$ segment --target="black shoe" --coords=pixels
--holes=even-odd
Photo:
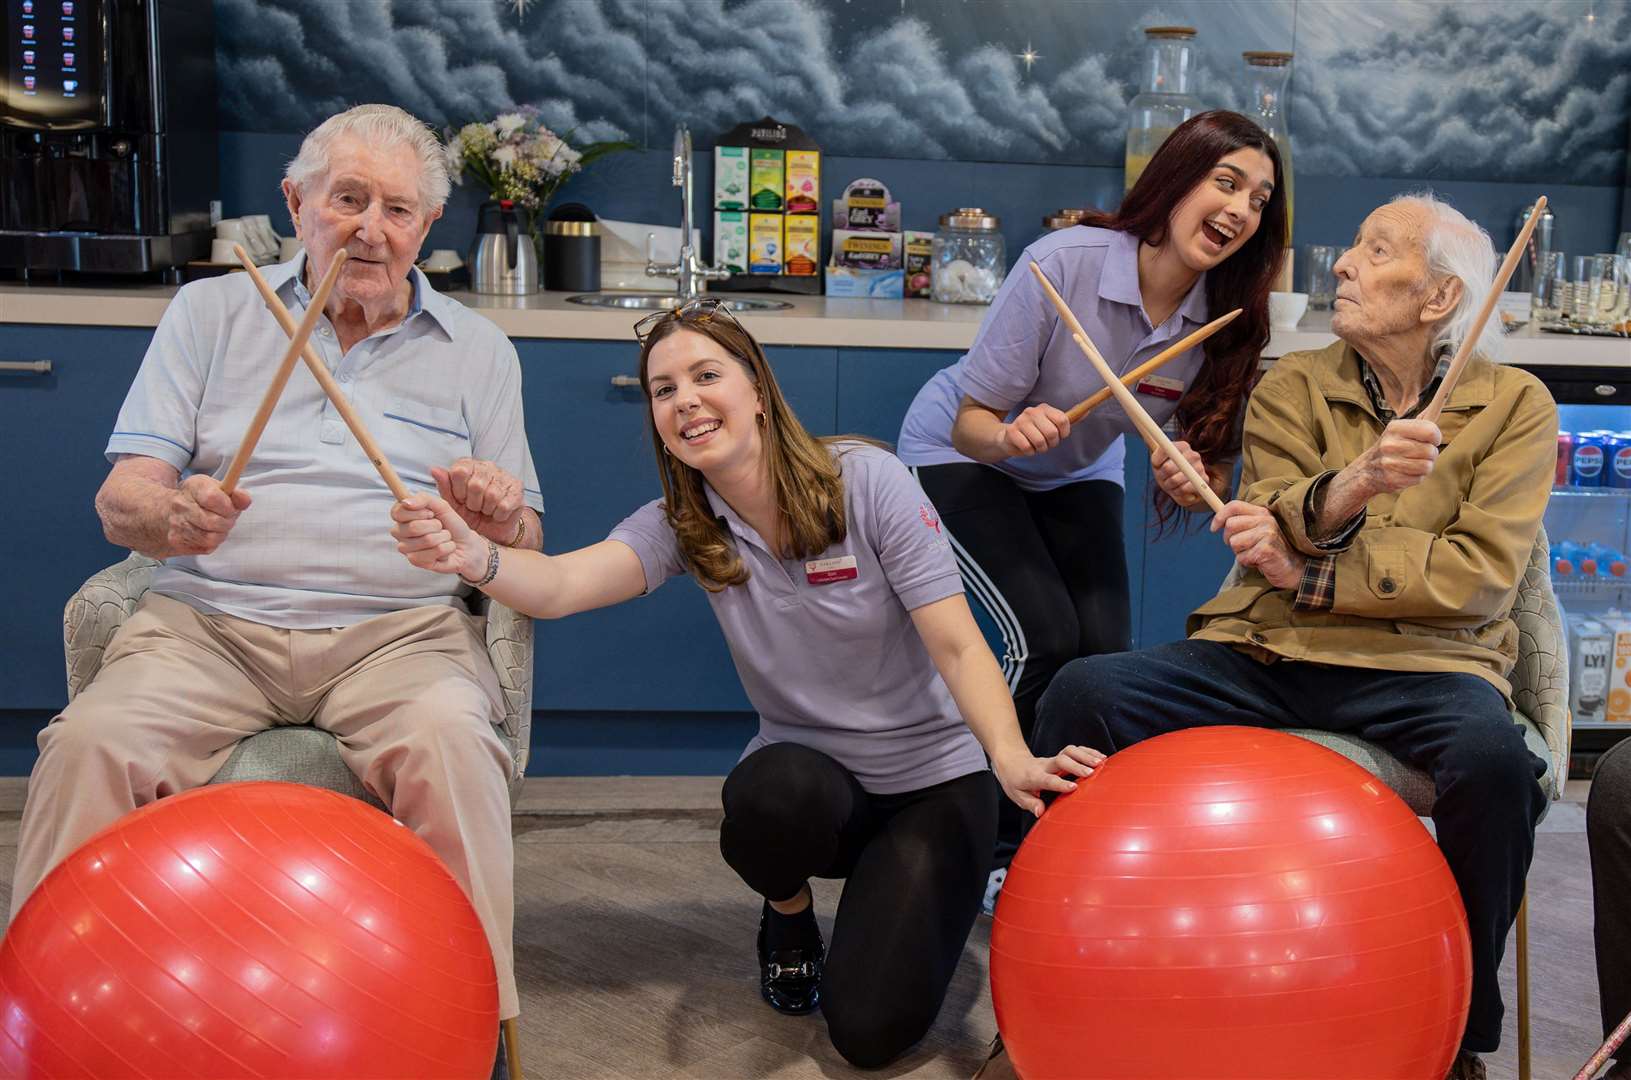
[[[766,923],[773,913],[767,901],[762,911],[757,943],[762,997],[774,1009],[786,1015],[803,1015],[814,1011],[819,1005],[825,946],[819,932],[804,947],[779,949],[772,953],[766,949]]]

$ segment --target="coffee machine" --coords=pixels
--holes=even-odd
[[[0,268],[23,272],[147,273],[167,271],[209,254],[218,176],[212,0],[0,0],[0,29],[7,38],[0,65]]]

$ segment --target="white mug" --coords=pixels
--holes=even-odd
[[[463,266],[463,261],[454,249],[435,249],[422,263],[424,269],[436,272],[449,272]]]
[[[240,219],[234,218],[232,219],[223,219],[215,225],[215,237],[240,243],[245,243],[247,232],[245,222]]]
[[[218,238],[211,241],[211,255],[210,259],[211,263],[239,265],[239,261],[233,247],[239,242],[232,239],[222,239]]]

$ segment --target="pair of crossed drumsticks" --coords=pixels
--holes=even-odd
[[[1073,423],[1106,398],[1106,394],[1114,395],[1151,450],[1160,449],[1171,459],[1214,512],[1221,513],[1225,505],[1138,402],[1126,384],[1135,382],[1150,371],[1209,337],[1240,314],[1238,308],[1198,330],[1125,377],[1119,380],[1095,347],[1065,301],[1034,260],[1029,264],[1057,311],[1072,332],[1073,339],[1105,382],[1107,388],[1073,408],[1066,414]],[[1470,358],[1474,346],[1499,297],[1511,277],[1548,200],[1541,196],[1506,256],[1467,336],[1462,340],[1435,395],[1417,418],[1436,423],[1449,395]]]
[[[408,498],[410,494],[367,430],[320,357],[309,345],[309,339],[324,311],[328,297],[348,257],[344,250],[336,252],[298,327],[287,308],[261,275],[242,246],[234,244],[234,251],[283,330],[291,338],[289,346],[222,482],[222,489],[229,494],[234,490],[292,372],[296,360],[303,358],[311,372],[391,491],[399,501]]]

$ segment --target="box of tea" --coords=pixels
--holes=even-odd
[[[716,146],[714,150],[714,208],[718,210],[744,210],[748,207],[750,176],[748,151],[746,147]]]
[[[783,270],[783,219],[780,213],[756,213],[749,214],[749,257],[748,272],[752,274],[781,274]]]
[[[784,208],[784,150],[752,148],[750,152],[750,194],[749,205],[753,211],[778,211]]]
[[[897,232],[889,233],[840,229],[834,229],[832,244],[832,261],[834,265],[860,267],[900,269],[902,265],[902,236]]]
[[[714,218],[714,251],[713,264],[718,267],[727,268],[734,273],[747,273],[749,242],[749,228],[748,215],[740,211],[716,211]]]
[[[819,212],[820,202],[820,152],[811,150],[787,150],[785,160],[785,206],[788,213],[805,214],[815,214]]]
[[[793,276],[815,276],[820,268],[820,217],[813,214],[788,214],[784,219],[784,243],[783,254],[786,274]]]
[[[909,297],[929,297],[931,289],[931,264],[934,233],[908,230],[904,234],[905,295]]]

